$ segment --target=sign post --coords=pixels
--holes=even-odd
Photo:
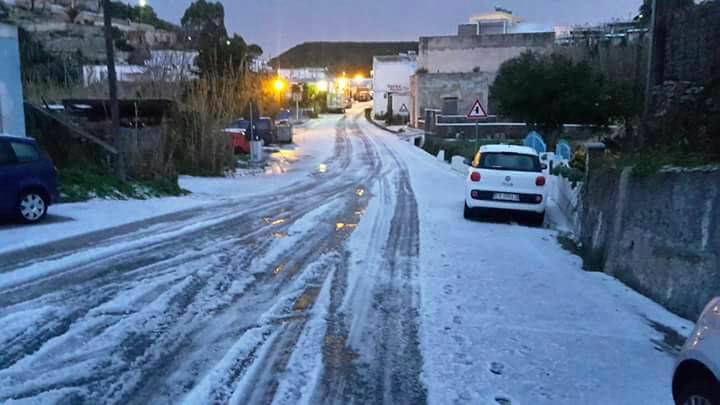
[[[475,151],[479,150],[479,120],[482,119],[487,118],[487,113],[481,103],[479,97],[474,103],[469,113],[467,114],[467,118],[471,120],[475,120]]]

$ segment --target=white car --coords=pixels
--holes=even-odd
[[[535,223],[541,226],[544,221],[547,194],[546,187],[547,177],[543,172],[545,165],[541,163],[537,152],[533,149],[525,146],[503,145],[488,145],[481,148],[472,163],[466,182],[464,217],[469,218],[474,217],[475,212],[484,209],[508,210],[520,212],[531,215]]]
[[[676,404],[685,405],[720,405],[720,337],[720,297],[716,297],[707,305],[696,324],[694,331],[689,337],[677,359],[672,385],[673,396]]]

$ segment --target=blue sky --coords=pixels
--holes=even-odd
[[[467,21],[471,15],[491,11],[497,6],[511,9],[514,13],[529,22],[564,25],[601,22],[619,18],[625,19],[635,14],[642,0],[607,0],[603,1],[583,0],[478,0],[474,1],[462,0],[298,0],[236,0],[223,2],[226,12],[226,25],[229,31],[239,33],[249,42],[259,43],[266,52],[266,56],[273,56],[297,44],[307,41],[372,40],[417,40],[419,36],[450,34],[456,32],[457,25]],[[148,0],[160,16],[174,22],[178,22],[191,0]]]

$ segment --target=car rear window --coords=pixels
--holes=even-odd
[[[0,166],[5,165],[13,164],[15,161],[15,156],[13,151],[7,142],[0,142]]]
[[[236,121],[231,124],[231,128],[239,129],[243,129],[247,130],[249,127],[249,121],[247,120],[240,120]]]
[[[40,155],[37,149],[33,145],[26,143],[14,142],[10,142],[11,147],[14,152],[18,162],[22,163],[27,162],[31,162],[35,161],[40,160]]]
[[[483,169],[521,171],[534,172],[538,172],[542,171],[540,162],[537,156],[515,153],[499,153],[495,152],[487,153],[481,153],[478,167]]]
[[[258,120],[256,127],[260,130],[266,130],[270,129],[270,122],[267,120],[260,120],[259,122]]]

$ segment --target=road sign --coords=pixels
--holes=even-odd
[[[482,105],[480,101],[480,99],[476,99],[476,100],[467,116],[468,119],[476,119],[474,120],[480,119],[487,118],[488,115],[486,111]]]
[[[399,114],[404,114],[402,115],[409,114],[409,111],[406,105],[404,104],[400,107]]]

